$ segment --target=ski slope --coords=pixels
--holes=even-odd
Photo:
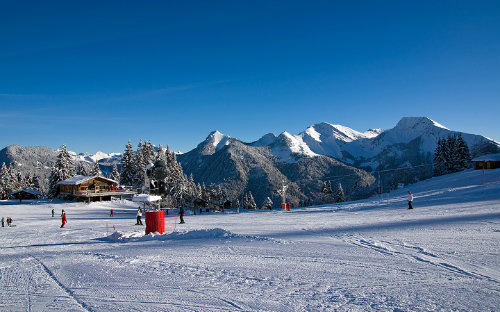
[[[20,204],[15,201],[0,201],[0,216],[13,218],[14,227],[0,227],[0,311],[499,311],[500,301],[500,169],[485,172],[472,170],[427,180],[390,193],[390,197],[374,198],[348,203],[294,209],[290,212],[262,210],[191,215],[185,216],[186,224],[177,224],[176,231],[168,235],[143,235],[144,227],[134,226],[136,205],[126,201],[87,204],[63,202],[29,201]],[[409,188],[414,194],[414,210],[407,210],[406,194]],[[68,216],[67,228],[60,229],[59,214],[63,208]],[[117,230],[107,236],[106,225]],[[51,208],[56,210],[56,218],[51,217]],[[114,209],[114,217],[109,217],[109,209]]]

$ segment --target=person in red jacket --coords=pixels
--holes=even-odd
[[[66,215],[63,209],[61,217],[62,223],[61,228],[63,228],[67,222]]]

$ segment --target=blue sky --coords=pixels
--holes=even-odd
[[[270,132],[277,135],[282,132],[299,133],[312,124],[324,121],[347,126],[359,131],[375,128],[390,129],[404,116],[426,116],[454,130],[484,135],[500,141],[500,5],[498,1],[267,1],[3,1],[0,6],[0,149],[13,143],[25,146],[42,145],[55,149],[64,143],[74,152],[122,152],[129,138],[136,147],[140,138],[184,152],[191,150],[213,130],[250,142]]]

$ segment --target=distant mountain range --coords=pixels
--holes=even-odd
[[[374,176],[372,172],[385,170],[380,180],[386,188],[394,188],[399,182],[408,183],[430,177],[432,158],[438,139],[460,133],[468,145],[473,157],[500,151],[500,144],[483,136],[453,131],[426,117],[406,117],[401,119],[394,128],[386,130],[376,129],[360,132],[344,126],[324,122],[312,125],[302,132],[296,135],[284,132],[277,136],[271,133],[254,142],[246,143],[216,131],[209,134],[207,138],[194,149],[186,153],[177,155],[186,175],[192,174],[196,182],[223,184],[227,186],[233,198],[241,198],[245,192],[252,191],[258,205],[269,195],[275,202],[281,200],[276,192],[284,183],[289,186],[288,193],[289,200],[296,205],[313,201],[318,196],[324,181],[330,181],[334,184],[341,182],[346,192],[355,198],[365,196],[378,187],[378,176]],[[23,147],[16,145],[11,145],[0,151],[0,163],[12,164],[23,172],[33,172],[44,178],[48,176],[57,155],[57,151],[42,147]],[[87,154],[73,154],[77,162],[98,162],[104,172],[110,172],[112,165],[121,163],[121,153],[105,154],[100,152],[93,155]],[[391,172],[390,169],[416,167],[416,168]]]
[[[341,182],[345,191],[354,197],[362,197],[374,191],[378,186],[376,179],[371,173],[376,171],[418,166],[416,169],[400,170],[394,172],[386,171],[381,177],[381,182],[386,188],[394,188],[399,183],[409,183],[430,177],[432,173],[432,158],[438,139],[460,133],[469,146],[473,156],[496,152],[500,149],[499,143],[479,135],[469,134],[453,131],[426,117],[406,117],[401,119],[395,127],[388,130],[376,129],[360,132],[344,126],[325,123],[311,125],[305,131],[295,135],[285,132],[277,136],[271,133],[254,142],[246,143],[218,132],[214,131],[192,151],[178,156],[185,172],[194,176],[195,180],[207,183],[223,183],[234,186],[234,196],[240,196],[247,191],[252,191],[258,204],[280,187],[283,181],[290,186],[289,193],[291,201],[296,204],[317,198],[324,181],[330,181],[334,184]],[[280,200],[275,194],[273,200]]]

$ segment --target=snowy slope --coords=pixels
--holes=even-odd
[[[143,227],[134,226],[136,206],[129,202],[96,203],[88,204],[59,202],[29,201],[21,205],[14,201],[0,201],[0,215],[13,217],[16,227],[0,228],[0,311],[497,311],[500,304],[500,169],[485,172],[472,170],[432,179],[409,186],[415,195],[413,211],[406,209],[406,189],[390,192],[390,198],[375,198],[349,203],[294,209],[290,212],[274,211],[243,211],[239,213],[189,215],[185,217],[187,224],[177,225],[174,233],[167,235],[142,235]],[[58,215],[62,208],[66,210],[69,221],[66,228],[60,230],[58,218],[49,217],[53,207]],[[175,218],[171,210],[166,222],[169,229],[173,229]],[[106,226],[117,231],[106,238]],[[108,217],[111,207],[115,212],[115,218]]]

